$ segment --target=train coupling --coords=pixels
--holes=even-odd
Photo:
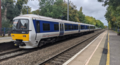
[[[16,46],[26,46],[26,44],[24,42],[20,41],[15,41],[14,44]]]

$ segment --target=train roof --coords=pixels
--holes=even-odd
[[[14,19],[23,18],[23,17],[28,18],[36,19],[49,20],[62,22],[64,21],[66,23],[70,23],[83,25],[87,25],[94,26],[94,25],[82,23],[71,21],[64,20],[58,19],[53,18],[49,17],[42,16],[33,14],[24,14],[26,15],[21,15],[14,18]]]

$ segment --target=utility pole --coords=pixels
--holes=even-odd
[[[0,1],[0,30],[2,27],[2,23],[1,12],[1,0]]]
[[[27,15],[28,13],[28,6],[27,8]]]
[[[67,9],[67,19],[69,22],[69,0],[68,0]]]

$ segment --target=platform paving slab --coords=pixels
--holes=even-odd
[[[107,52],[106,51],[107,48],[105,48],[105,44],[106,45],[108,41],[107,37],[108,38],[107,32],[104,36],[104,37],[100,44],[98,48],[90,60],[88,64],[89,65],[106,65]],[[104,55],[103,56],[103,54],[104,54]]]
[[[104,46],[107,36],[107,31],[106,31],[104,32],[96,39],[92,42],[90,46],[88,46],[85,50],[72,60],[71,61],[70,60],[67,60],[71,62],[67,63],[63,64],[63,65],[67,64],[65,65],[99,65],[102,54],[102,53]],[[98,48],[97,49],[97,47],[98,47]]]
[[[110,51],[110,65],[120,65],[120,36],[117,35],[117,33],[111,30],[109,30],[109,37]]]
[[[11,42],[12,40],[12,38],[10,37],[0,37],[0,43],[2,43]]]

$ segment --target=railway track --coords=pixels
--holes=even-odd
[[[47,59],[44,61],[38,64],[41,65],[61,65],[73,56],[82,49],[82,46],[85,46],[80,44],[86,44],[87,46],[88,42],[90,42],[98,36],[101,32],[97,34],[93,36],[91,36],[91,37],[87,39],[82,41],[82,42],[75,45],[69,48],[68,48],[65,50],[53,56],[48,59]],[[103,32],[103,31],[102,30],[102,32]]]
[[[0,61],[2,62],[3,61],[10,59],[15,57],[20,56],[24,54],[26,54],[34,51],[40,50],[41,48],[35,48],[35,49],[26,49],[26,50],[25,49],[21,49],[12,45],[14,45],[13,42],[7,43],[5,45],[3,45],[4,47],[1,47],[1,50],[0,50],[1,52],[0,52]],[[46,47],[49,46],[49,44],[47,45],[42,47],[43,48],[43,47]],[[9,48],[4,48],[5,46]],[[60,41],[57,42],[58,44]],[[7,44],[9,44],[7,45]],[[62,41],[63,42],[63,41]],[[11,44],[11,45],[10,44]],[[2,45],[1,45],[2,46]],[[9,46],[10,45],[10,46]]]
[[[1,62],[12,58],[26,54],[31,52],[39,50],[41,48],[29,49],[25,49],[15,48],[17,49],[13,49],[3,52],[0,53],[0,60]]]
[[[14,49],[14,50],[6,52],[0,53],[0,61],[2,61],[12,58],[25,54],[31,52],[27,50],[18,49]]]
[[[62,47],[62,46],[60,48],[57,49],[56,47],[57,45],[63,45],[64,43],[66,43],[66,46],[67,46],[68,43],[70,43],[70,41],[69,40],[71,40],[71,41],[73,40],[75,41],[74,38],[73,39],[69,39],[64,41],[61,41],[61,42],[57,42],[56,44],[51,45],[51,44],[50,45],[49,44],[43,47],[43,48],[36,48],[36,49],[24,50],[24,49],[19,49],[19,48],[16,48],[6,51],[0,53],[0,61],[2,62],[2,61],[7,61],[9,59],[9,62],[8,63],[5,63],[3,62],[3,65],[14,65],[14,63],[12,61],[14,60],[11,60],[11,58],[13,59],[13,58],[17,58],[17,59],[15,59],[16,62],[17,62],[18,58],[16,57],[21,56],[22,58],[21,58],[22,60],[19,60],[19,61],[23,61],[26,62],[26,63],[23,64],[23,62],[20,63],[20,62],[19,62],[19,65],[34,65],[37,64],[38,65],[39,64],[39,65],[46,65],[47,64],[47,65],[57,65],[57,64],[60,65],[65,62],[65,61],[68,60],[69,58],[72,57],[74,54],[76,54],[78,51],[80,51],[80,49],[81,49],[86,46],[88,43],[82,45],[80,45],[81,43],[85,43],[85,41],[87,40],[87,42],[88,42],[88,39],[90,39],[91,38],[92,41],[97,36],[98,32],[95,32],[96,35],[93,35],[94,33],[93,34],[84,35],[80,37],[81,38],[81,40],[79,40],[79,37],[78,38],[75,38],[76,39],[79,40],[78,42],[72,42],[76,44],[73,44],[73,46],[69,44],[68,47],[66,47],[64,48],[64,46]],[[74,50],[74,52],[73,53],[70,53],[71,51],[67,51],[77,46],[80,47],[78,50]],[[27,63],[28,61],[25,60],[25,57],[26,57],[27,59],[31,57],[36,58],[37,60],[33,60],[33,59],[29,60],[29,64]],[[38,56],[36,54],[38,54],[38,52],[40,53],[38,57],[34,57],[34,56]],[[54,48],[56,48],[55,50],[52,50],[52,48],[54,49]],[[90,38],[89,35],[92,35]],[[57,44],[57,43],[60,43],[60,44]],[[100,31],[99,33],[101,33]],[[84,39],[84,41],[82,41]],[[51,52],[50,50],[52,50]],[[67,52],[66,54],[65,52]],[[28,54],[29,52],[30,54]],[[28,56],[28,58],[26,56]],[[66,41],[69,41],[69,42]],[[51,49],[48,48],[51,48]],[[32,55],[32,56],[29,56]],[[33,54],[35,54],[33,55]],[[87,37],[88,36],[88,37]],[[81,37],[82,37],[82,38]],[[89,37],[89,38],[88,38]],[[92,38],[91,37],[92,37]],[[87,39],[88,38],[88,39]],[[81,41],[81,42],[80,41]],[[79,43],[80,42],[80,43]],[[77,43],[77,44],[76,43]],[[78,44],[79,43],[79,44]],[[79,45],[79,46],[78,46]],[[66,48],[66,49],[65,49]],[[56,51],[57,50],[57,51]],[[35,51],[35,52],[34,51]],[[54,52],[53,52],[54,51]],[[25,56],[25,57],[24,57]],[[20,58],[19,58],[20,59]],[[11,60],[11,61],[10,61]],[[1,63],[0,64],[1,64]]]

